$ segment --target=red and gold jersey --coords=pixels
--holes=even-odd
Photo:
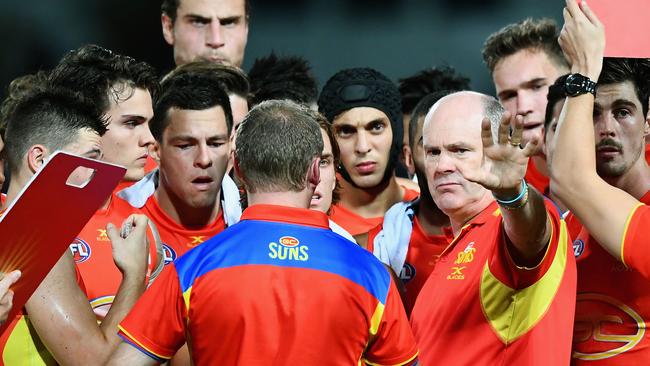
[[[331,206],[330,219],[340,226],[352,235],[357,235],[367,233],[371,230],[382,224],[384,218],[383,216],[370,218],[366,218],[359,215],[338,203],[338,204]],[[415,199],[419,196],[419,192],[415,191],[403,186],[399,186],[403,189],[404,193],[402,201],[409,202]]]
[[[622,243],[624,264],[617,260],[603,249],[584,227],[574,244],[576,250],[578,269],[578,291],[574,337],[573,364],[578,365],[592,365],[596,366],[613,365],[620,366],[643,365],[650,363],[650,333],[646,330],[650,315],[650,269],[648,229],[650,222],[650,191],[641,199],[644,204],[635,209],[630,217]]]
[[[427,235],[422,228],[417,217],[414,215],[413,226],[404,265],[398,276],[404,285],[405,291],[405,308],[407,315],[410,315],[415,304],[416,299],[421,289],[424,285],[430,274],[433,270],[440,255],[448,245],[453,237],[453,233],[450,228],[444,228],[446,235]],[[367,250],[372,253],[374,250],[374,239],[382,229],[382,224],[370,231],[368,237]]]
[[[411,324],[421,350],[420,358],[423,365],[489,365],[493,366],[522,365],[530,366],[569,365],[576,292],[576,273],[574,256],[570,247],[565,225],[552,203],[546,201],[547,210],[552,226],[551,239],[541,263],[534,268],[519,268],[511,258],[506,247],[501,215],[497,205],[493,203],[466,225],[443,253],[420,293],[412,313]]]
[[[548,194],[548,190],[550,185],[550,178],[539,171],[534,163],[533,159],[529,159],[528,165],[525,177],[526,182],[534,187],[539,192],[544,195]]]
[[[222,211],[220,210],[216,219],[211,223],[201,228],[193,229],[189,229],[176,222],[161,209],[156,198],[153,194],[147,201],[145,205],[142,209],[143,213],[149,217],[157,227],[164,249],[164,256],[165,264],[169,264],[189,250],[211,238],[225,229],[225,224]]]
[[[85,292],[98,319],[103,319],[110,308],[122,279],[122,274],[113,262],[112,247],[106,231],[106,225],[111,222],[119,229],[123,221],[132,214],[141,212],[131,206],[125,201],[113,195],[107,208],[98,210],[88,222],[70,246],[70,248],[86,288]],[[147,273],[147,279],[155,268],[157,261],[155,239],[148,229],[149,246],[150,252],[149,269]]]
[[[165,268],[162,275],[145,293],[120,325],[120,335],[127,342],[159,362],[167,361],[187,340],[195,365],[356,365],[361,364],[402,365],[413,361],[417,356],[417,349],[395,286],[385,267],[368,252],[329,230],[326,214],[312,210],[264,205],[254,205],[247,208],[240,223],[233,225],[217,236],[190,251]]]

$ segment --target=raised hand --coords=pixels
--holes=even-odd
[[[496,139],[493,136],[490,120],[486,118],[482,121],[481,134],[483,145],[484,160],[480,169],[461,169],[461,174],[468,180],[480,184],[494,193],[498,197],[508,197],[517,196],[526,172],[529,157],[536,151],[539,140],[535,138],[522,147],[523,117],[519,115],[513,117],[509,112],[505,112],[499,124]],[[512,134],[509,133],[512,125]]]
[[[577,0],[566,0],[566,6],[563,11],[564,25],[560,33],[558,41],[568,61],[571,65],[571,71],[588,76],[591,80],[596,81],[602,68],[602,60],[604,55],[605,43],[605,33],[604,26],[588,6],[586,1],[582,1],[579,6]]]
[[[113,258],[116,265],[125,276],[130,275],[140,276],[144,279],[148,265],[149,243],[146,236],[146,232],[148,224],[148,219],[145,215],[132,214],[123,223],[121,232],[112,224],[107,224],[107,234],[112,244],[112,248]]]

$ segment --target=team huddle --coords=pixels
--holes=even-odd
[[[162,76],[148,64],[91,44],[68,52],[53,69],[15,78],[0,109],[0,183],[8,188],[1,196],[0,217],[57,150],[126,167],[123,179],[58,260],[17,317],[8,318],[13,296],[10,286],[21,279],[20,269],[3,275],[0,284],[0,320],[9,326],[0,337],[1,365],[553,365],[642,365],[650,363],[650,340],[645,321],[650,317],[650,260],[646,258],[650,220],[650,59],[606,58],[604,26],[585,2],[567,0],[561,32],[553,21],[527,19],[504,27],[486,38],[482,54],[493,79],[497,98],[469,90],[470,80],[449,66],[431,68],[394,82],[376,69],[362,67],[339,70],[319,89],[306,59],[274,55],[256,60],[247,74],[241,69],[248,33],[248,0],[162,0],[161,19],[164,39],[173,47],[176,68]]]

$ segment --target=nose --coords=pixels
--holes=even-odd
[[[224,38],[222,32],[221,25],[219,20],[213,20],[210,24],[206,33],[206,42],[207,46],[215,48],[222,47],[224,44]]]
[[[452,173],[456,171],[456,166],[454,160],[446,151],[441,152],[436,165],[435,174],[447,174]]]
[[[517,109],[516,113],[520,115],[525,116],[533,112],[533,96],[529,92],[525,91],[518,91],[516,99],[516,105]]]
[[[361,131],[357,133],[357,137],[355,143],[355,152],[360,155],[364,155],[370,152],[371,148],[368,139],[367,132],[365,131]]]
[[[615,130],[615,124],[617,123],[615,119],[611,114],[607,113],[602,113],[596,120],[595,129],[597,136],[604,137],[612,137],[616,135]]]
[[[147,147],[152,146],[155,141],[154,137],[153,136],[147,123],[144,123],[139,126],[143,127],[141,128],[139,142],[140,146]]]
[[[203,143],[198,145],[197,154],[195,158],[195,166],[205,169],[211,166],[212,162],[210,155],[209,148],[206,143]]]

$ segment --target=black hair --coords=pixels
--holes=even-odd
[[[298,56],[294,56],[278,57],[275,53],[271,53],[269,56],[256,59],[248,74],[250,80],[252,93],[250,99],[251,107],[266,100],[275,100],[288,99],[300,104],[310,105],[316,103],[318,99],[318,87],[316,79],[307,60]]]
[[[457,73],[453,67],[446,66],[438,68],[434,67],[422,70],[411,76],[399,80],[399,89],[402,99],[402,111],[405,115],[411,113],[422,98],[429,94],[446,90],[455,90],[453,91],[468,90],[470,87],[470,79],[463,75]]]

